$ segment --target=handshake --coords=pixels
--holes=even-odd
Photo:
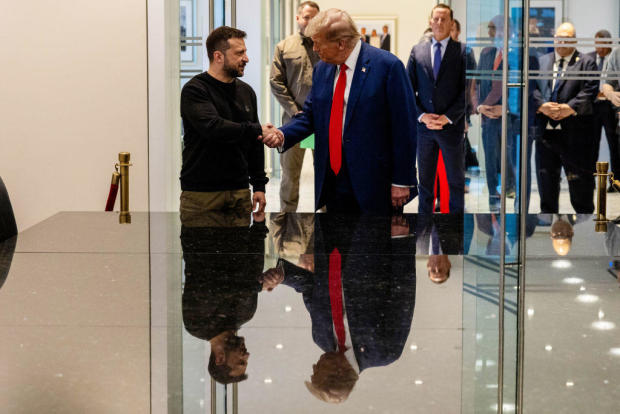
[[[275,148],[283,146],[284,141],[284,134],[271,123],[267,123],[262,126],[262,135],[258,137],[258,140],[262,141],[265,145],[271,148]]]

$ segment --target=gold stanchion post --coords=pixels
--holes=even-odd
[[[126,152],[120,152],[119,155],[119,163],[121,179],[121,185],[120,210],[119,223],[124,224],[131,223],[131,216],[129,210],[129,181],[130,153]]]
[[[606,183],[609,176],[608,170],[609,166],[608,162],[596,162],[596,171],[595,175],[597,178],[597,200],[595,224],[595,232],[607,232],[606,206],[606,202],[607,190]]]

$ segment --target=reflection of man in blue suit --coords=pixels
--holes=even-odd
[[[415,166],[416,134],[414,122],[415,108],[413,95],[404,66],[396,56],[362,42],[354,22],[346,12],[336,9],[319,12],[308,25],[305,33],[314,40],[314,47],[322,61],[316,65],[313,76],[313,85],[302,111],[281,129],[282,134],[277,130],[262,139],[267,146],[281,146],[284,151],[314,132],[316,139],[315,158],[315,203],[317,209],[325,205],[330,212],[361,212],[388,213],[392,206],[400,207],[417,195]]]
[[[312,320],[312,335],[314,342],[325,352],[313,367],[313,374],[306,387],[318,398],[330,402],[342,402],[347,398],[357,380],[359,374],[368,368],[390,365],[400,357],[411,328],[415,299],[415,242],[413,237],[405,237],[411,233],[407,216],[390,221],[390,217],[360,216],[334,216],[330,214],[318,214],[315,223],[314,273],[283,260],[278,261],[285,274],[283,283],[302,293],[304,302]],[[340,291],[334,288],[334,253],[338,252],[338,264],[337,268]],[[334,293],[340,300],[338,305],[342,311],[340,317],[336,315]],[[342,327],[342,338],[338,337],[339,322]]]
[[[438,4],[433,8],[430,23],[433,33],[431,41],[417,44],[412,49],[407,68],[416,97],[418,141],[418,165],[420,177],[420,189],[419,212],[427,214],[433,212],[434,186],[438,155],[440,148],[445,163],[450,195],[449,205],[451,213],[464,212],[464,161],[463,150],[466,82],[465,78],[466,64],[464,47],[450,38],[450,33],[453,23],[453,14],[449,6]]]

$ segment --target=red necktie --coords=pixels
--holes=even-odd
[[[330,165],[333,172],[337,175],[340,170],[342,162],[342,158],[341,154],[342,150],[343,109],[344,105],[344,96],[346,85],[346,64],[342,64],[340,67],[340,73],[337,81],[332,103],[329,128],[329,143]]]
[[[341,255],[336,247],[330,254],[329,259],[329,292],[334,329],[337,337],[338,345],[338,349],[341,353],[345,351],[345,331],[343,319],[342,287],[341,278]]]
[[[502,59],[502,51],[500,50],[494,62],[493,69],[495,71],[498,69],[501,63]]]

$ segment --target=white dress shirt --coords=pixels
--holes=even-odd
[[[435,44],[437,43],[441,43],[441,59],[443,60],[450,37],[449,36],[447,37],[441,41],[437,41],[434,37],[431,40],[431,48],[430,52],[431,58],[431,64],[433,69],[434,69],[435,63],[434,59],[435,53]]]
[[[348,100],[352,83],[354,73],[357,62],[361,49],[361,45],[362,41],[360,40],[355,47],[345,62],[347,67],[346,72],[346,85],[344,94],[343,113],[343,124],[342,133],[344,133],[344,128],[346,117]],[[337,67],[334,79],[333,92],[335,93],[336,84],[340,74],[340,66]]]
[[[345,333],[345,344],[346,350],[344,353],[344,355],[347,360],[356,373],[360,373],[359,365],[356,358],[349,327],[346,312],[345,300],[344,293],[344,288],[342,292],[343,314],[343,322]],[[336,333],[334,324],[332,322],[332,327],[335,343],[338,344],[338,339]]]

